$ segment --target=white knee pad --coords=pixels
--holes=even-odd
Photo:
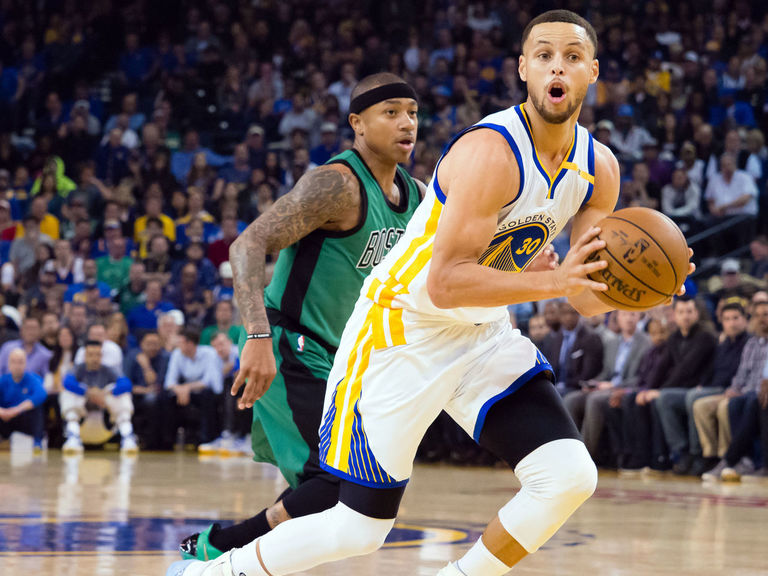
[[[339,560],[345,558],[371,553],[381,547],[394,524],[394,519],[385,520],[368,517],[355,511],[341,503],[337,503],[334,507],[320,513],[293,519],[283,523],[259,539],[260,549],[264,564],[270,572],[276,575],[304,571],[320,564]],[[303,543],[298,550],[297,543]]]
[[[506,531],[520,543],[527,552],[533,553],[550,538],[575,511],[584,502],[593,494],[597,483],[597,470],[585,446],[581,441],[573,439],[561,439],[544,444],[523,458],[514,470],[522,485],[520,492],[498,512],[499,518]]]

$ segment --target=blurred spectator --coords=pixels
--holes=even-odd
[[[320,143],[310,151],[310,162],[316,165],[321,165],[326,163],[329,159],[337,154],[341,151],[340,146],[340,142],[338,136],[337,126],[332,122],[323,122],[320,128]]]
[[[145,296],[144,292],[145,286],[145,266],[143,262],[139,261],[133,261],[129,267],[127,281],[119,291],[117,297],[120,310],[123,314],[126,314],[135,307],[143,303]]]
[[[173,152],[171,159],[171,172],[177,181],[184,184],[187,183],[186,179],[192,167],[193,160],[197,153],[201,153],[205,154],[206,164],[213,167],[219,167],[224,165],[230,161],[229,157],[219,155],[207,148],[200,146],[199,133],[195,130],[188,130],[184,136],[184,142],[183,149],[178,151]]]
[[[754,278],[761,280],[768,280],[768,236],[760,235],[753,240],[750,244],[750,249],[752,257],[752,265],[749,274]]]
[[[125,238],[118,236],[107,242],[108,255],[96,259],[98,281],[106,283],[114,293],[118,292],[129,278],[129,272],[133,262],[132,258],[126,256],[126,242]]]
[[[213,347],[199,345],[199,333],[191,329],[186,329],[182,332],[180,346],[171,353],[165,381],[165,389],[169,394],[168,406],[164,412],[166,419],[165,444],[172,443],[178,427],[183,427],[189,433],[196,429],[196,445],[203,444],[212,441],[218,434],[216,427],[216,417],[218,400],[223,391],[222,362]],[[199,414],[197,426],[191,426],[192,409]]]
[[[126,316],[129,328],[132,334],[138,338],[145,332],[157,330],[157,320],[160,314],[168,311],[174,308],[172,304],[162,299],[162,284],[157,280],[152,279],[146,282],[144,293],[143,303],[130,310]]]
[[[227,334],[231,342],[239,342],[240,336],[241,326],[233,324],[234,318],[234,306],[231,300],[223,300],[216,303],[214,310],[214,315],[215,323],[205,327],[201,333],[200,342],[203,345],[209,345],[216,334],[222,333]]]
[[[42,406],[46,398],[46,394],[41,377],[37,374],[26,370],[26,355],[23,349],[16,348],[7,357],[8,369],[0,378],[0,438],[7,438],[14,432],[20,432],[33,437],[38,447],[43,437],[43,417]]]
[[[577,311],[568,302],[559,302],[559,311],[560,329],[547,335],[542,346],[542,352],[549,360],[553,367],[557,381],[556,387],[562,395],[580,389],[581,383],[594,378],[599,374],[602,368],[603,345],[599,337],[582,320]]]
[[[39,245],[44,244],[52,246],[53,240],[48,236],[40,232],[39,220],[30,213],[24,219],[24,235],[20,236],[17,234],[10,247],[9,256],[9,260],[13,265],[17,277],[22,278],[35,265],[36,257],[36,251]]]
[[[214,288],[212,292],[212,297],[214,302],[228,301],[233,302],[234,296],[233,276],[232,267],[229,261],[225,262],[222,262],[219,268],[219,282]],[[266,272],[271,279],[271,272],[270,265],[268,263]]]
[[[176,228],[172,219],[162,212],[163,205],[162,199],[154,196],[148,196],[145,202],[145,214],[136,219],[134,226],[134,242],[143,246],[148,242],[151,237],[144,231],[147,231],[149,220],[156,219],[160,221],[161,227],[160,233],[164,235],[171,241],[176,240]]]
[[[85,343],[85,338],[88,326],[88,321],[87,310],[85,304],[78,302],[74,302],[70,308],[67,317],[67,325],[72,332],[78,347]]]
[[[691,413],[693,402],[699,397],[717,393],[719,389],[701,385],[711,383],[714,354],[717,342],[715,336],[704,327],[701,321],[700,312],[694,299],[677,298],[674,305],[674,317],[677,330],[670,335],[666,355],[658,369],[662,382],[659,390],[654,391],[650,398],[656,399],[656,407],[662,423],[665,438],[673,457],[675,473],[686,474],[690,472],[694,463],[693,454],[700,454],[700,448],[693,417],[686,417]]]
[[[123,351],[119,345],[108,339],[104,324],[98,323],[93,323],[88,329],[86,336],[88,342],[98,342],[101,346],[101,364],[114,370],[116,374],[123,375],[123,368],[124,356]],[[82,346],[77,351],[74,358],[74,365],[82,364],[85,360],[86,346]]]
[[[737,370],[723,394],[701,398],[695,401],[693,407],[694,419],[701,443],[703,456],[709,462],[719,462],[715,467],[701,477],[705,479],[718,479],[724,468],[728,467],[728,463],[723,459],[731,443],[732,431],[729,412],[743,413],[750,396],[759,390],[764,366],[768,360],[768,301],[756,304],[753,309],[754,333],[747,341],[740,357]],[[737,463],[732,461],[731,466]]]
[[[637,124],[633,124],[633,118],[635,114],[633,107],[629,104],[623,104],[617,109],[615,127],[611,135],[611,145],[618,153],[619,160],[631,162],[640,161],[642,158],[643,145],[655,143],[655,140],[645,128]]]
[[[528,334],[533,343],[539,348],[541,348],[546,337],[550,333],[550,329],[545,320],[544,316],[540,314],[536,314],[529,319],[528,324]]]
[[[64,377],[63,389],[59,395],[61,413],[66,425],[65,431],[66,440],[62,448],[66,452],[83,452],[83,443],[81,436],[81,420],[87,417],[90,434],[96,435],[90,429],[95,428],[103,428],[103,410],[107,410],[121,437],[121,452],[130,453],[138,449],[131,421],[133,406],[130,381],[102,363],[102,345],[97,341],[87,341],[85,347],[83,363],[76,363],[73,372]],[[108,438],[113,434],[106,430],[103,437]]]
[[[146,332],[141,340],[140,348],[131,353],[126,359],[125,370],[126,375],[133,384],[133,395],[135,407],[135,414],[134,419],[138,436],[144,448],[152,450],[167,448],[171,446],[163,446],[161,441],[163,416],[162,412],[164,385],[170,355],[163,347],[159,335],[155,332]]]
[[[183,314],[179,313],[182,317],[180,321],[177,318],[176,311],[171,311],[160,315],[157,322],[157,332],[163,347],[169,354],[174,350],[180,346],[181,338],[181,328],[183,325]]]
[[[219,358],[223,377],[223,416],[221,436],[211,442],[199,445],[198,450],[201,454],[218,453],[222,455],[246,455],[252,453],[250,438],[250,433],[252,421],[252,409],[242,410],[237,408],[238,397],[230,395],[229,391],[239,366],[237,347],[225,332],[218,332],[211,343]]]
[[[40,343],[46,348],[51,351],[54,351],[58,344],[58,334],[60,327],[59,315],[54,312],[44,312],[41,317],[41,336]]]
[[[211,243],[208,248],[207,254],[208,258],[214,267],[218,268],[223,262],[229,261],[229,249],[236,238],[238,234],[238,222],[236,218],[228,217],[222,218],[221,225],[221,238]]]
[[[28,316],[21,322],[20,339],[8,341],[0,347],[0,375],[7,374],[9,370],[9,358],[12,350],[21,349],[25,352],[26,370],[38,375],[42,379],[48,371],[48,366],[52,353],[40,343],[41,330],[39,321],[36,317]]]
[[[643,162],[637,162],[632,169],[632,178],[624,181],[620,196],[622,207],[636,207],[657,208],[660,196],[659,189],[654,183],[650,182],[650,173],[647,165]]]
[[[676,168],[685,172],[691,184],[697,186],[701,192],[705,182],[705,161],[696,157],[696,147],[691,141],[685,141],[680,148],[680,160],[676,163]]]
[[[736,157],[731,154],[724,154],[720,159],[720,171],[712,176],[708,183],[705,195],[710,213],[717,223],[734,215],[745,215],[751,217],[749,221],[741,223],[723,240],[727,246],[742,246],[748,243],[753,233],[754,219],[757,215],[758,209],[757,199],[758,191],[752,176],[741,170],[737,170]]]
[[[332,84],[328,87],[328,93],[332,95],[337,99],[341,116],[346,117],[349,111],[350,101],[352,90],[357,82],[355,67],[352,62],[347,62],[341,65],[340,79]],[[303,111],[300,109],[296,108],[296,102],[294,99],[294,112],[298,114]],[[306,126],[307,132],[311,132],[312,127]],[[290,129],[285,132],[281,129],[281,133],[289,133]]]
[[[661,191],[661,208],[663,212],[677,223],[685,233],[696,230],[696,225],[700,218],[701,189],[690,180],[685,170],[678,168],[673,172],[671,180]]]
[[[595,378],[582,383],[581,389],[568,393],[564,399],[566,407],[576,423],[580,427],[584,441],[594,460],[600,461],[600,442],[604,423],[610,400],[617,397],[618,390],[630,390],[636,388],[641,361],[650,346],[650,340],[647,335],[637,329],[640,318],[640,313],[621,310],[617,313],[619,327],[621,331],[618,337],[613,337],[605,343],[603,369]]]

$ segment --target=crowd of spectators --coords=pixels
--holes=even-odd
[[[207,443],[223,433],[243,435],[248,426],[221,394],[235,368],[238,325],[227,250],[238,234],[306,172],[352,144],[352,134],[346,122],[351,90],[360,77],[387,70],[411,82],[419,96],[419,137],[408,170],[427,182],[444,145],[455,134],[487,114],[522,102],[527,94],[516,72],[522,28],[538,11],[568,7],[588,17],[598,32],[601,76],[587,93],[580,122],[618,155],[623,175],[619,205],[656,207],[677,221],[689,236],[740,216],[739,224],[694,246],[699,256],[717,257],[748,245],[752,259],[723,261],[720,275],[690,283],[689,294],[698,294],[697,326],[716,325],[718,333],[701,328],[709,359],[730,358],[741,339],[731,333],[732,304],[739,304],[749,316],[751,338],[758,337],[760,320],[751,303],[765,286],[768,269],[768,146],[768,7],[756,0],[698,2],[532,1],[350,2],[141,0],[45,1],[1,0],[0,5],[0,287],[0,374],[18,373],[24,350],[25,373],[39,377],[47,399],[25,384],[42,416],[24,420],[53,446],[76,437],[75,420],[86,437],[88,414],[121,396],[123,377],[130,383],[132,427],[115,411],[113,426],[129,451],[136,440],[145,447],[170,448],[182,429],[195,443]],[[512,317],[536,342],[557,369],[557,384],[595,455],[609,447],[607,462],[627,467],[675,458],[680,468],[709,465],[738,434],[725,429],[731,388],[723,371],[710,376],[671,366],[681,359],[666,349],[688,350],[689,330],[664,311],[639,317],[622,313],[588,322],[560,302],[514,306]],[[425,445],[425,457],[475,458],[459,432],[440,419]],[[86,406],[61,414],[59,396],[74,390],[86,393]],[[660,374],[683,374],[685,382],[653,378],[656,364]],[[737,388],[749,395],[755,386],[741,381]],[[576,361],[569,356],[572,348],[585,351]],[[679,391],[689,382],[702,393]],[[741,415],[760,411],[744,406]]]

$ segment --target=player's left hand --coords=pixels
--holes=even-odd
[[[559,263],[559,256],[552,246],[548,245],[534,258],[525,270],[528,271],[547,271],[556,269]]]

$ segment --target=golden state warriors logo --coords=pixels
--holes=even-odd
[[[489,246],[481,256],[478,263],[503,271],[518,272],[522,271],[541,249],[546,245],[549,235],[549,229],[542,223],[537,222],[524,225],[497,233]]]

